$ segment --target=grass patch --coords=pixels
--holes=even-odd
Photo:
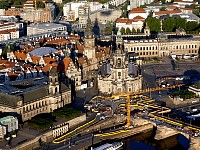
[[[57,118],[67,119],[71,119],[81,115],[82,112],[80,110],[72,109],[74,108],[65,107],[64,108],[58,109],[53,112],[52,115],[56,117]]]
[[[29,121],[28,120],[28,125],[32,128],[38,129],[41,130],[47,129],[52,126],[55,119],[51,114],[40,114],[34,117]]]
[[[175,91],[170,94],[172,96],[170,97],[174,97],[173,98],[177,96],[184,99],[189,99],[195,97],[195,93],[192,92],[187,90],[183,90],[179,91]]]

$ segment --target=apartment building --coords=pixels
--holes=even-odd
[[[40,24],[32,25],[28,27],[27,28],[27,33],[28,37],[30,35],[40,34],[54,31],[67,31],[67,27],[63,25],[54,23],[43,23],[45,24]]]
[[[15,29],[8,29],[10,30],[6,30],[0,31],[0,41],[4,41],[12,39],[16,39],[20,37],[19,35],[19,31]]]

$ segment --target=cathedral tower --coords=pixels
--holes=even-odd
[[[49,73],[49,94],[55,94],[59,93],[59,86],[58,75],[57,68],[56,67],[52,67]]]
[[[91,12],[88,12],[88,16],[87,23],[85,31],[84,36],[85,47],[94,47],[95,45],[94,44],[94,40],[93,29],[91,20],[89,14]]]

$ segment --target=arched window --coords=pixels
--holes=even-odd
[[[57,89],[58,91],[57,86],[55,89],[55,93],[57,93]]]
[[[117,66],[120,67],[121,65],[121,58],[118,58],[117,61]]]

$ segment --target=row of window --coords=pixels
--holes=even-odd
[[[148,55],[146,56],[153,55],[158,55],[158,54],[157,50],[156,52],[141,52],[137,53],[141,56],[142,55]]]
[[[190,51],[186,51],[186,53],[197,53],[197,50],[188,50]],[[177,53],[181,51],[177,50],[179,51],[173,50],[172,49],[171,54],[172,52],[176,53],[177,51]]]
[[[25,119],[27,117],[32,117],[34,115],[38,114],[40,111],[40,113],[45,111],[48,110],[48,107],[45,107],[41,108],[42,109],[35,111],[37,112],[34,111],[29,113],[25,113],[24,115]]]
[[[158,46],[152,46],[148,47],[130,47],[130,51],[137,50],[158,50]],[[187,49],[190,48],[188,49],[193,48],[197,48],[197,45],[178,45],[176,46],[170,46],[171,49]],[[128,48],[125,49],[128,51]]]
[[[47,106],[47,101],[41,101],[34,104],[31,104],[25,107],[23,107],[23,111],[26,112],[24,111],[28,111],[40,108],[40,107]]]
[[[159,48],[156,46],[152,46],[154,47],[130,47],[130,49],[131,51],[136,50],[157,50]],[[126,50],[128,49],[127,47]]]

